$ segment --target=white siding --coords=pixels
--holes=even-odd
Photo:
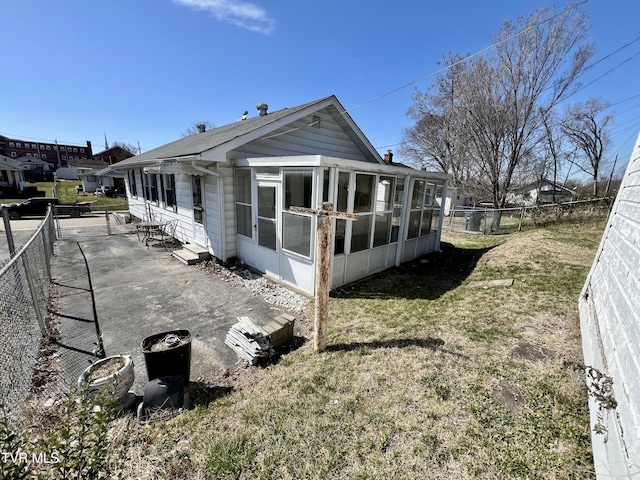
[[[616,409],[601,408],[600,404],[590,394],[591,428],[599,423],[606,428],[607,434],[592,433],[592,438],[595,468],[599,478],[630,478],[640,467],[640,379],[640,137],[639,135],[625,177],[612,211],[598,252],[579,301],[585,365],[610,377],[613,381],[613,395],[617,403]]]
[[[333,157],[362,161],[368,160],[326,110],[313,114],[320,117],[320,127],[309,126],[313,121],[312,115],[290,124],[260,139],[255,140],[229,153],[228,158],[233,159],[269,156],[322,155]]]

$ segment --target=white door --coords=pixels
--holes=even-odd
[[[204,177],[198,176],[192,176],[192,181],[193,217],[193,237],[196,244],[206,247],[208,246],[208,239],[206,233],[206,218],[204,190]]]
[[[276,277],[279,277],[279,265],[280,243],[278,213],[280,210],[280,186],[279,182],[261,180],[256,181],[256,187],[254,207],[254,215],[255,221],[254,225],[255,241],[255,268],[261,271]]]

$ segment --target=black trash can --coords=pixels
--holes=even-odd
[[[190,330],[174,330],[153,335],[145,338],[142,342],[142,349],[145,361],[149,381],[162,377],[175,376],[182,376],[186,385],[188,384],[190,375],[191,351],[192,336]]]

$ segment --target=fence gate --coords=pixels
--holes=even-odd
[[[82,212],[71,209],[67,207],[56,206],[54,211],[55,217],[56,232],[58,238],[76,236],[96,236],[111,235],[111,226],[116,223],[112,213],[107,205],[98,209],[93,209],[89,212]]]

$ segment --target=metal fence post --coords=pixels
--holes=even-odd
[[[39,307],[39,304],[37,294],[30,270],[29,263],[28,265],[27,251],[25,250],[22,254],[22,259],[29,288],[33,304],[37,319],[42,335],[46,336],[47,333],[43,317]]]
[[[109,216],[109,207],[107,204],[105,207],[106,225],[107,235],[111,235],[111,230]]]
[[[15,253],[15,246],[12,232],[9,219],[9,214],[7,210],[7,207],[3,205],[1,208],[1,213],[3,218],[5,231],[6,232],[7,242],[10,254],[12,257]]]

